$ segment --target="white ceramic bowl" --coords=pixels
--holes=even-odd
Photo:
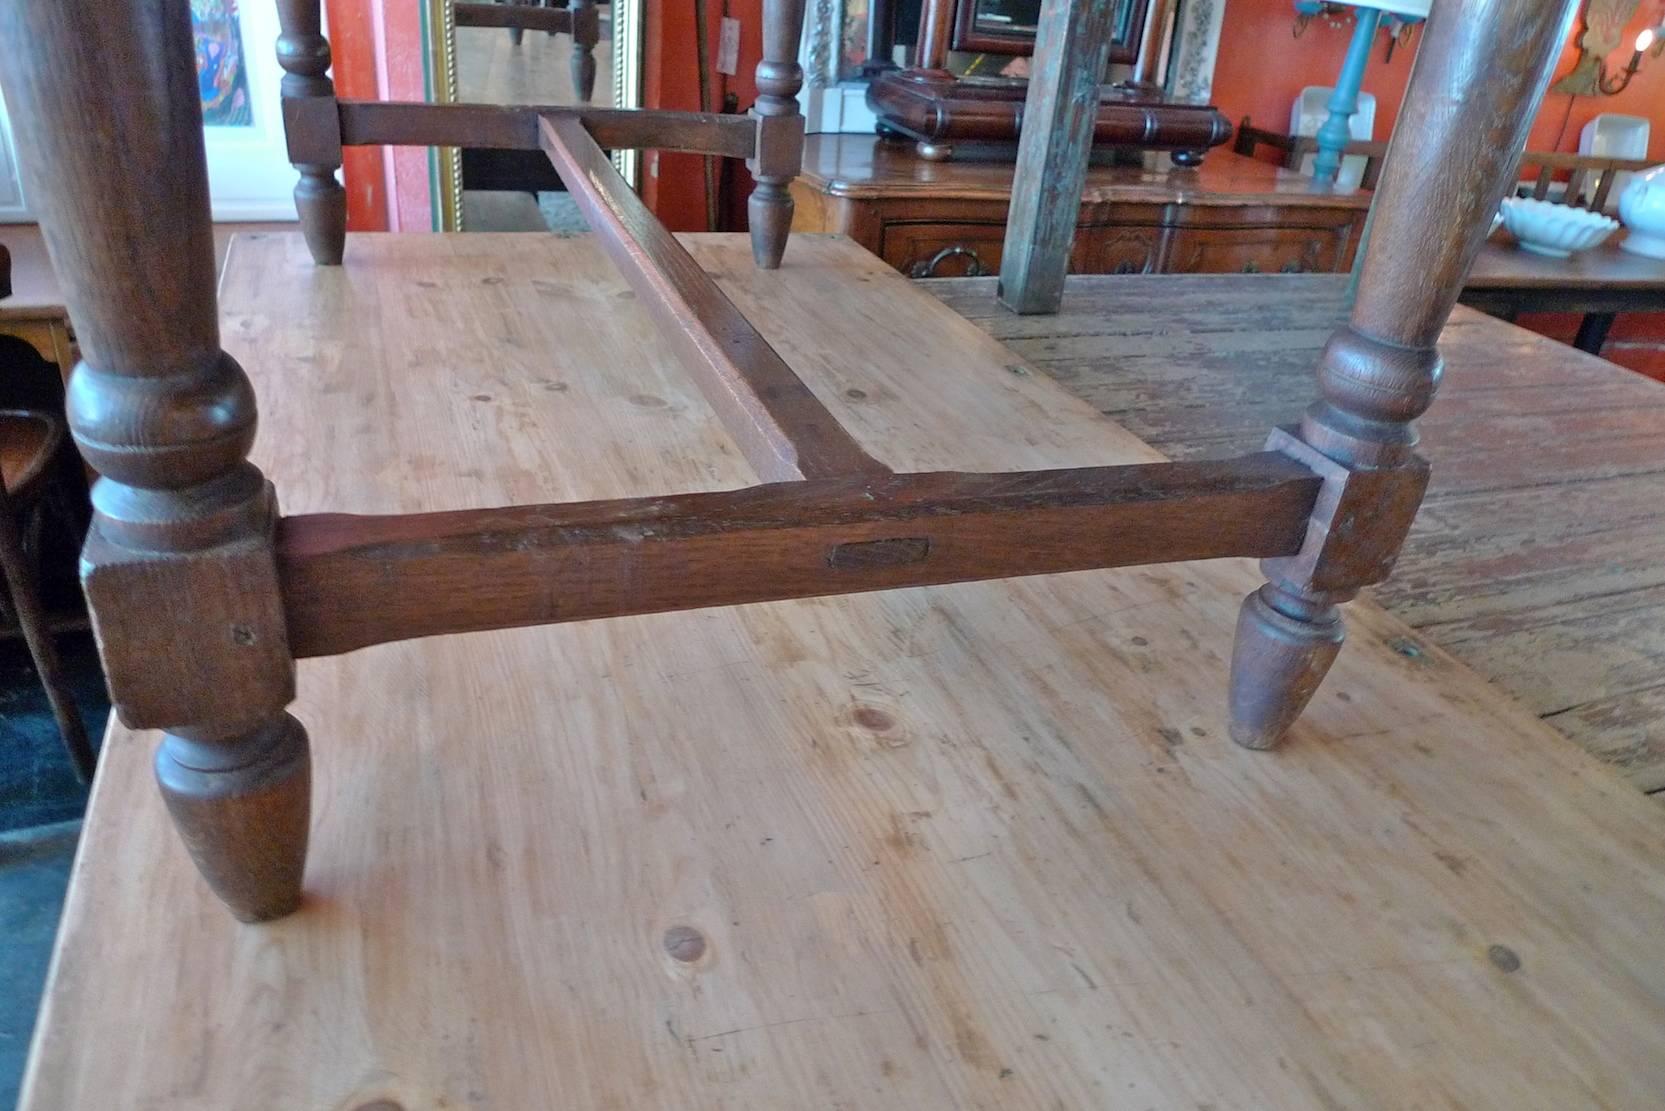
[[[1630,232],[1620,245],[1626,251],[1657,259],[1665,259],[1665,166],[1657,166],[1635,176],[1621,194],[1619,202],[1620,216]]]
[[[1565,258],[1575,252],[1592,248],[1607,239],[1619,226],[1617,221],[1603,214],[1552,202],[1528,198],[1506,198],[1502,203],[1503,222],[1508,230],[1525,250],[1547,256]]]

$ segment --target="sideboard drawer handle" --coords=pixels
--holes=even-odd
[[[927,261],[913,263],[909,271],[909,276],[913,278],[935,277],[937,268],[946,259],[957,256],[963,256],[970,260],[964,277],[977,277],[986,275],[984,267],[975,251],[962,245],[953,245],[942,249]]]

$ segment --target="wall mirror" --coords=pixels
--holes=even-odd
[[[499,0],[493,3],[464,3],[453,0],[429,0],[434,99],[475,103],[568,105],[586,103],[601,107],[641,107],[642,41],[642,0],[612,0],[593,5],[589,0]],[[547,160],[539,151],[447,150],[435,154],[441,226],[448,230],[483,231],[534,230],[577,231],[586,227]],[[627,180],[639,184],[639,151],[617,151],[612,156]],[[555,29],[592,19],[594,46],[587,49],[583,32]]]

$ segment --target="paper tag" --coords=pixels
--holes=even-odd
[[[721,21],[718,50],[715,66],[717,72],[727,75],[735,75],[738,70],[738,60],[741,25],[739,19],[724,17]]]

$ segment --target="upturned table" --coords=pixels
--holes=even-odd
[[[1368,602],[1354,603],[1350,645],[1281,750],[1253,753],[1226,738],[1226,657],[1240,598],[1262,580],[1248,561],[1219,561],[937,587],[398,642],[300,664],[298,713],[332,741],[315,754],[311,861],[300,911],[260,927],[233,925],[180,848],[148,769],[156,737],[113,727],[106,743],[22,1101],[26,1111],[66,1109],[791,1108],[1644,1107],[1665,1087],[1665,812],[1441,651],[1395,652],[1407,629]],[[738,487],[752,476],[667,344],[591,240],[525,235],[355,237],[344,268],[316,268],[297,235],[237,239],[223,278],[224,345],[246,366],[262,401],[256,460],[284,491],[285,511],[403,512]],[[783,270],[756,271],[743,237],[685,238],[698,260],[858,440],[899,467],[1001,469],[1151,462],[1155,452],[874,257],[841,240],[797,235]]]

